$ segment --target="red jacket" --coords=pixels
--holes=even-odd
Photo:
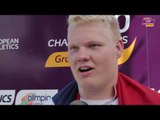
[[[118,76],[117,89],[117,94],[119,102],[119,105],[160,105],[160,93],[157,92],[150,89],[129,77],[119,72]]]

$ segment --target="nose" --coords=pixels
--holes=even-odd
[[[90,57],[90,56],[88,51],[84,49],[80,49],[77,56],[77,61],[80,62],[84,62],[89,61]]]

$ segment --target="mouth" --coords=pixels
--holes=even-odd
[[[81,66],[83,67],[79,67],[78,70],[79,72],[83,73],[88,72],[92,70],[93,70],[93,68],[89,66]]]

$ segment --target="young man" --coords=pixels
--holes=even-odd
[[[70,83],[65,87],[58,92],[53,98],[53,102],[57,105],[70,105],[75,100],[79,100],[84,102],[88,105],[156,105],[160,104],[160,94],[156,92],[151,90],[145,86],[139,83],[118,71],[118,58],[121,57],[123,50],[123,44],[119,29],[119,25],[117,20],[114,16],[110,15],[98,15],[100,16],[92,15],[71,15],[68,19],[69,26],[68,27],[68,58],[75,80]]]

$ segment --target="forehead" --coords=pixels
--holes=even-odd
[[[108,27],[105,25],[101,23],[83,23],[85,24],[81,24],[74,26],[70,26],[68,30],[68,40],[71,41],[76,39],[80,40],[84,38],[86,39],[86,38],[90,39],[88,38],[92,39],[90,38],[94,39],[93,38],[97,39],[99,37],[107,37],[107,33],[108,35],[110,31]]]

